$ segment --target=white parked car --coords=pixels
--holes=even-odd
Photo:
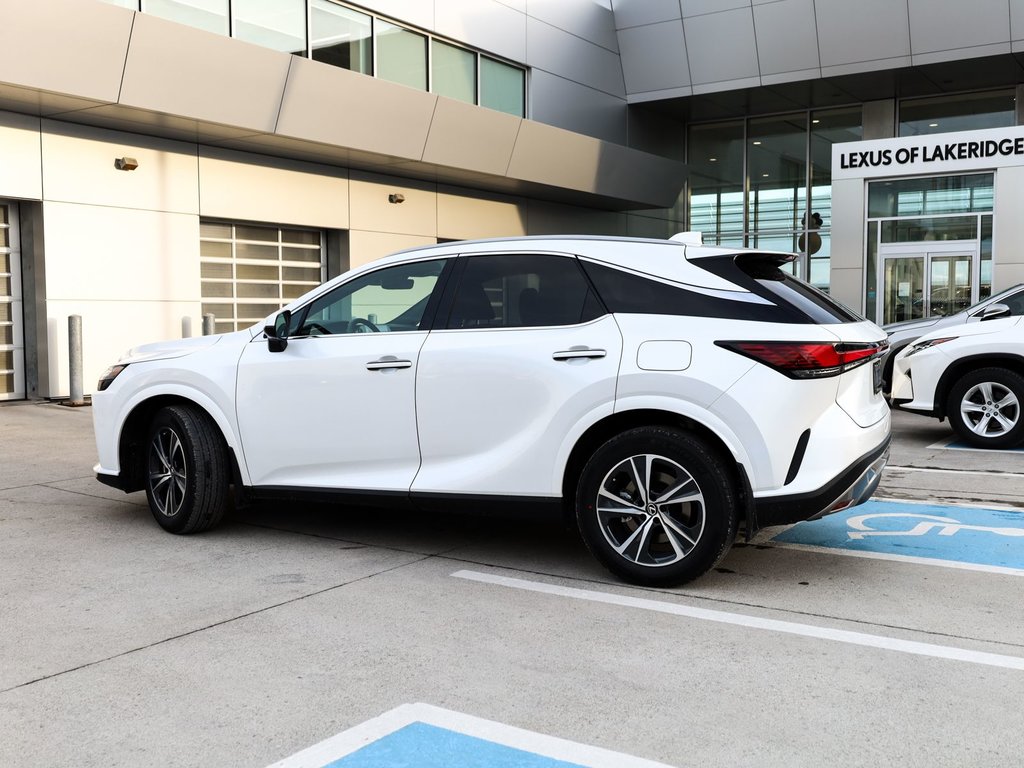
[[[883,387],[887,395],[891,390],[893,365],[896,357],[907,347],[923,335],[941,329],[950,329],[955,326],[1001,317],[1024,315],[1024,284],[1018,284],[1002,291],[954,314],[946,316],[938,315],[888,324],[882,327],[888,334],[889,352],[883,364]]]
[[[706,247],[675,241],[577,237],[547,237],[452,243],[398,253],[335,278],[289,305],[261,326],[230,334],[148,345],[132,351],[104,374],[93,400],[101,482],[130,491],[145,489],[155,519],[170,532],[192,534],[220,521],[233,483],[236,500],[308,497],[364,504],[402,504],[427,510],[467,504],[482,514],[508,504],[523,503],[573,511],[583,538],[601,563],[626,580],[653,585],[678,584],[708,571],[727,551],[742,521],[749,534],[761,526],[809,519],[864,501],[875,489],[888,452],[890,417],[879,387],[884,332],[778,268],[794,256]]]
[[[963,440],[975,446],[987,448],[1008,448],[1024,443],[1024,422],[1019,411],[1024,398],[1024,316],[993,319],[936,330],[923,336],[903,351],[895,360],[892,399],[895,407],[940,419],[948,418],[953,429]]]

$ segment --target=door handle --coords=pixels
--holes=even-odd
[[[377,361],[366,362],[366,369],[371,371],[382,370],[389,370],[410,368],[413,361],[400,359],[396,357],[388,355],[380,358]]]
[[[596,359],[605,357],[607,353],[602,349],[593,349],[581,346],[553,353],[552,358],[557,361],[566,361],[576,359]]]

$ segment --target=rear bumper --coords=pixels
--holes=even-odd
[[[880,445],[853,463],[830,483],[815,491],[787,496],[776,496],[754,500],[757,527],[780,525],[815,519],[862,503],[868,499],[878,487],[883,469],[887,463],[891,438],[887,436]]]

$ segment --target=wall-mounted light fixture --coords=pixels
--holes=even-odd
[[[115,158],[115,166],[118,170],[129,171],[135,170],[139,164],[136,158],[124,156],[126,157]]]
[[[395,204],[399,204],[405,202],[405,198],[404,194],[400,193],[392,193],[388,195],[388,199],[389,203]]]

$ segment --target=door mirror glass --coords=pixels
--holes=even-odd
[[[984,308],[978,315],[978,319],[982,321],[1012,316],[1011,308],[1005,304],[999,303],[995,303]]]
[[[282,352],[287,346],[288,333],[291,317],[290,310],[285,309],[274,318],[273,324],[269,324],[264,328],[264,332],[268,340],[268,348],[270,352]]]

